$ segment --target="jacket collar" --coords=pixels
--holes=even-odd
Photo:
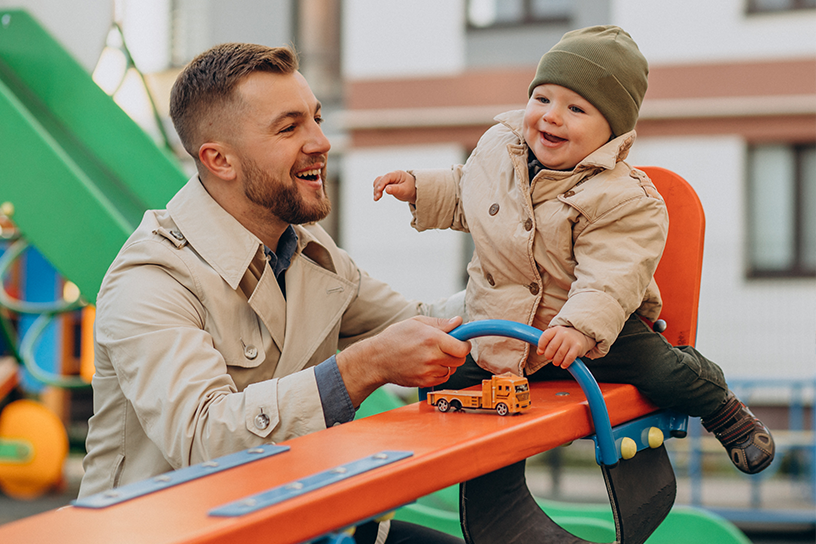
[[[233,289],[237,289],[240,282],[253,259],[264,258],[262,242],[219,205],[208,193],[197,175],[189,180],[167,205],[167,209],[182,235],[199,254]],[[295,255],[303,252],[320,266],[334,273],[335,269],[329,252],[307,228],[295,224],[295,231],[298,237],[298,246]]]
[[[625,160],[636,138],[636,132],[632,130],[610,141],[586,157],[574,168],[573,172],[600,168],[610,170],[620,161]],[[514,110],[497,115],[494,119],[511,130],[518,139],[520,144],[523,144],[525,153],[527,149],[527,145],[524,139],[522,131],[524,110]]]

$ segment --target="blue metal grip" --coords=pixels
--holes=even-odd
[[[596,381],[579,357],[567,369],[583,390],[587,398],[600,451],[601,460],[604,465],[614,465],[618,463],[619,459],[611,427],[611,423],[603,396]],[[537,346],[542,331],[533,327],[520,323],[504,320],[482,320],[463,324],[449,333],[453,337],[463,341],[482,336],[503,336],[517,339]]]

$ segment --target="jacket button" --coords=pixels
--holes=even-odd
[[[497,203],[493,203],[490,207],[488,211],[489,215],[494,216],[498,213],[499,209],[499,204]]]
[[[537,283],[533,282],[528,287],[532,295],[537,295],[539,292],[539,286]]]
[[[486,278],[486,279],[490,286],[495,286],[495,282],[494,279],[490,273],[487,273]]]
[[[254,424],[257,429],[262,430],[266,429],[270,425],[270,421],[269,417],[262,411],[259,414],[255,416],[254,420]]]
[[[172,236],[178,240],[183,240],[184,238],[184,236],[177,230],[173,230],[169,232]]]
[[[248,345],[244,346],[244,354],[246,358],[250,360],[254,360],[257,356],[258,352],[257,348],[252,345]]]
[[[532,219],[531,218],[527,218],[524,224],[524,227],[526,231],[530,231],[532,229],[533,225]]]
[[[575,195],[575,192],[572,190],[570,190],[563,194],[564,197],[570,197]]]

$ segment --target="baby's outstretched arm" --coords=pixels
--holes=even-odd
[[[374,182],[374,200],[376,201],[380,199],[384,193],[390,194],[401,201],[416,204],[416,180],[413,175],[405,171],[397,170],[376,178]]]
[[[595,346],[596,342],[576,329],[564,326],[557,326],[546,329],[540,337],[536,354],[545,356],[547,360],[552,360],[552,364],[567,369],[575,359],[583,356]]]

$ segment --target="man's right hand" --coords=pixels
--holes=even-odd
[[[442,383],[463,363],[470,350],[470,342],[458,340],[447,334],[462,323],[462,318],[444,319],[419,316],[392,325],[376,336],[354,344],[337,355],[337,364],[350,397],[355,407],[380,386],[389,383],[410,387],[428,387]]]

